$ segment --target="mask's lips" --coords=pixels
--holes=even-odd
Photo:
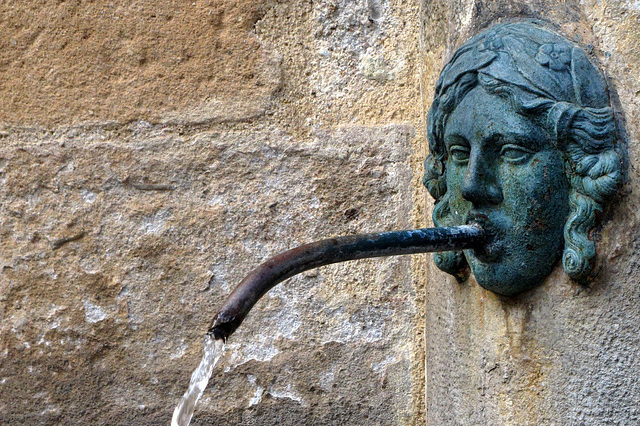
[[[488,234],[488,238],[485,244],[481,247],[470,250],[473,254],[480,262],[487,263],[496,262],[500,257],[503,247],[500,237],[502,233],[492,222],[487,214],[481,213],[469,213],[466,220],[466,225],[474,225],[480,227]]]

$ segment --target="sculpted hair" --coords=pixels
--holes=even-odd
[[[445,125],[450,114],[466,95],[476,86],[480,86],[489,93],[507,100],[516,113],[538,121],[545,126],[564,158],[565,170],[571,186],[569,198],[570,211],[564,229],[564,249],[562,260],[564,269],[571,278],[581,281],[588,277],[595,263],[596,252],[592,234],[605,207],[605,203],[616,194],[622,183],[622,162],[620,153],[616,149],[618,134],[611,107],[597,108],[581,106],[574,103],[554,100],[540,95],[539,91],[502,81],[484,73],[473,70],[462,74],[436,97],[429,112],[427,123],[430,154],[425,161],[424,184],[436,201],[433,213],[433,220],[436,227],[462,223],[464,218],[457,217],[450,207],[445,177],[446,173],[447,153],[443,138]],[[465,258],[460,251],[434,255],[435,264],[445,272],[462,277],[468,272]]]

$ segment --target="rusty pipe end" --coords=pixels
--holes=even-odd
[[[212,336],[216,340],[222,340],[225,342],[231,334],[233,334],[243,321],[243,317],[233,316],[229,315],[227,312],[221,311],[215,317],[206,334]]]

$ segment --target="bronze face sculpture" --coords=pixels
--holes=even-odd
[[[432,218],[437,227],[476,223],[493,235],[490,243],[480,248],[434,254],[436,265],[446,272],[464,278],[468,265],[481,286],[496,293],[509,296],[528,290],[542,283],[561,256],[564,269],[571,278],[580,281],[588,277],[594,265],[596,253],[591,234],[607,201],[613,197],[621,184],[623,163],[617,147],[617,131],[604,79],[583,50],[564,38],[535,24],[522,22],[497,25],[470,39],[459,48],[441,72],[428,118],[429,155],[425,162],[424,184],[436,201]]]

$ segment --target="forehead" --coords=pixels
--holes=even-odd
[[[489,142],[493,141],[507,143],[518,143],[526,145],[533,149],[543,149],[551,146],[552,142],[546,129],[541,126],[536,118],[518,113],[509,101],[498,96],[490,93],[480,86],[476,86],[465,96],[448,117],[445,125],[444,138],[447,145],[457,140],[463,139],[470,143]]]

